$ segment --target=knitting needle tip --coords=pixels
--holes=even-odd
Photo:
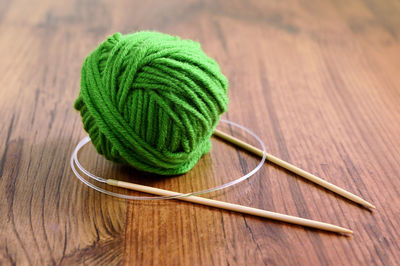
[[[349,229],[344,228],[343,233],[344,235],[349,236],[353,235],[353,231]]]
[[[374,205],[368,202],[367,202],[363,205],[366,207],[370,209],[371,210],[375,210],[376,208]]]
[[[353,233],[353,230],[352,230],[345,228],[344,233],[350,235],[354,234]]]
[[[376,207],[372,204],[365,200],[357,196],[354,196],[355,200],[353,201],[356,202],[362,206],[370,210],[371,211],[376,209]]]

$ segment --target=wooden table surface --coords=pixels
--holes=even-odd
[[[0,265],[72,265],[76,264],[185,265],[394,265],[400,261],[400,12],[400,3],[396,1],[363,0],[299,1],[161,1],[132,1],[128,0],[100,1],[2,0],[0,6],[0,172]],[[347,237],[178,201],[133,201],[119,200],[91,190],[76,179],[69,166],[70,155],[78,141],[85,136],[79,115],[72,107],[80,87],[80,68],[85,56],[109,35],[115,32],[129,33],[143,29],[156,30],[199,41],[206,53],[217,60],[230,82],[230,106],[224,117],[249,127],[264,140],[269,152],[362,197],[376,205],[376,211],[371,212],[271,164],[266,164],[255,176],[227,190],[204,196],[216,199],[327,222],[354,229],[354,237]],[[159,178],[105,161],[89,146],[80,153],[83,164],[96,174],[183,192],[201,189],[231,180],[255,166],[258,159],[213,138],[213,149],[186,175],[167,178]]]

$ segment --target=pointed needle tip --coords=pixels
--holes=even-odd
[[[352,236],[353,235],[353,231],[349,229],[343,228],[341,233],[346,236]]]
[[[371,211],[376,209],[376,207],[372,204],[368,202],[365,204],[363,205],[371,210]]]

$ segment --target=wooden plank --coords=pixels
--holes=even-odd
[[[399,205],[400,201],[400,125],[400,42],[400,5],[395,1],[317,1],[183,1],[137,1],[119,0],[110,2],[68,1],[36,1],[13,0],[0,2],[0,114],[3,123],[0,132],[0,265],[94,264],[181,265],[261,265],[265,264],[294,265],[393,265],[400,261]],[[108,35],[118,31],[126,33],[141,29],[156,30],[200,41],[205,52],[217,60],[230,82],[230,107],[225,117],[250,128],[265,140],[268,152],[366,199],[378,208],[372,213],[268,163],[254,177],[226,191],[210,194],[210,198],[331,223],[353,229],[354,236],[349,238],[178,201],[149,201],[143,202],[118,200],[90,190],[75,179],[67,163],[73,148],[84,135],[79,116],[71,107],[79,91],[80,68],[85,56]],[[233,179],[257,165],[257,158],[213,138],[213,149],[186,175],[162,179],[105,161],[90,147],[84,149],[80,156],[83,164],[99,175],[182,192],[207,188]],[[252,141],[244,135],[232,131],[233,135]]]

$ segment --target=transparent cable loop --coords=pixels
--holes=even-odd
[[[231,121],[223,119],[219,121],[225,123],[243,130],[256,139],[262,148],[263,152],[263,156],[259,163],[253,170],[246,174],[234,180],[215,187],[199,191],[187,193],[177,193],[176,195],[168,196],[134,196],[113,192],[99,187],[93,184],[82,177],[79,173],[75,167],[75,164],[81,172],[90,178],[102,183],[107,183],[108,179],[103,178],[95,175],[87,171],[80,163],[77,156],[80,149],[90,141],[90,137],[88,135],[80,141],[75,148],[71,156],[70,163],[72,169],[77,178],[86,185],[95,190],[108,195],[124,199],[137,200],[159,200],[172,199],[208,193],[230,187],[243,181],[247,179],[256,173],[263,165],[266,159],[266,150],[265,146],[263,142],[257,135],[247,128],[241,125]]]

